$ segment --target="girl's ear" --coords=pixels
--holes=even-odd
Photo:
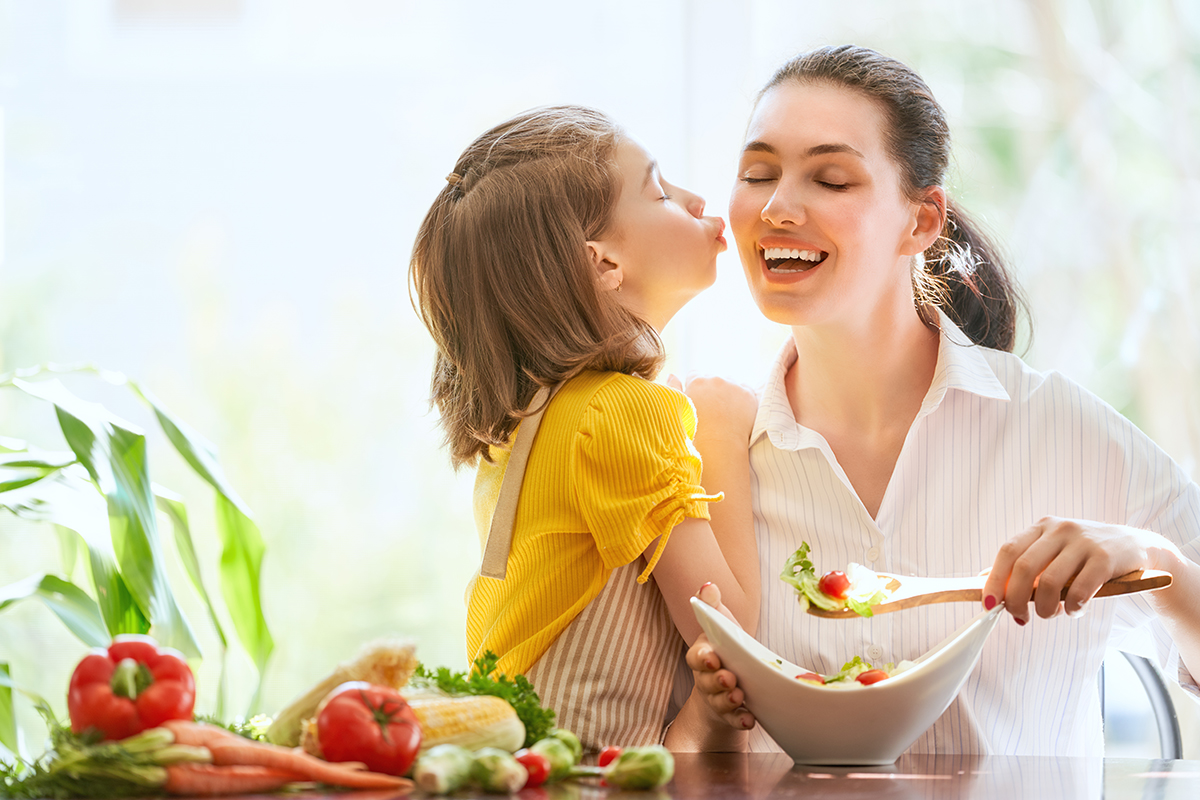
[[[925,188],[923,198],[916,205],[911,227],[901,248],[901,255],[915,255],[923,252],[931,246],[941,234],[947,218],[947,200],[945,190],[938,186]]]
[[[598,241],[588,241],[586,244],[591,262],[601,288],[607,290],[619,290],[623,279],[623,272],[621,266],[610,258],[611,254],[605,243]]]

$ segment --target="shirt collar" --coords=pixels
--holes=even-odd
[[[973,344],[952,320],[938,307],[940,330],[938,358],[931,384],[918,416],[930,413],[940,405],[947,391],[952,389],[1006,402],[1011,399],[985,355],[982,348]],[[784,377],[798,357],[793,338],[789,336],[773,363],[763,390],[751,437],[751,444],[765,433],[777,449],[790,450],[819,446],[823,439],[819,434],[797,423],[788,400]]]

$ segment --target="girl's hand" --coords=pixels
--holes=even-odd
[[[1185,563],[1182,554],[1173,543],[1158,534],[1126,526],[1050,517],[1045,517],[1023,533],[1005,543],[997,555],[984,588],[984,606],[990,609],[1001,599],[1018,624],[1025,625],[1030,619],[1028,604],[1032,598],[1037,615],[1050,619],[1063,610],[1070,616],[1078,616],[1101,585],[1108,580],[1138,569],[1157,569],[1173,572]],[[1062,588],[1070,581],[1070,588],[1065,599],[1060,601]]]
[[[744,696],[733,673],[721,668],[720,659],[710,645],[705,635],[701,634],[687,651],[686,660],[693,673],[695,681],[695,691],[701,695],[712,714],[727,725],[738,730],[748,730],[754,727],[755,721],[753,715],[742,706]],[[719,590],[715,584],[709,583],[703,586],[696,596],[736,622],[734,618],[722,604]]]
[[[749,441],[758,407],[758,398],[749,388],[718,377],[702,376],[690,377],[685,388],[674,375],[668,379],[668,385],[686,393],[696,409],[698,420],[697,439],[714,440],[722,439],[745,446]]]

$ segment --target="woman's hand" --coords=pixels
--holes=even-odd
[[[722,669],[720,659],[712,648],[705,635],[701,634],[687,652],[686,659],[688,666],[692,669],[695,682],[695,692],[699,694],[714,717],[736,730],[749,730],[756,724],[753,715],[743,707],[744,694],[737,684],[736,676],[728,670]],[[735,622],[733,617],[722,604],[719,589],[715,584],[707,583],[696,595],[708,605],[719,610]]]
[[[1175,574],[1186,562],[1176,545],[1158,534],[1126,526],[1050,517],[1045,517],[1023,533],[1005,543],[997,555],[984,588],[984,605],[990,609],[1001,599],[1018,624],[1025,625],[1030,619],[1028,604],[1032,598],[1037,615],[1050,619],[1063,610],[1070,616],[1079,616],[1103,582],[1138,569],[1160,569]],[[1062,589],[1069,582],[1070,588],[1064,600],[1060,601]]]

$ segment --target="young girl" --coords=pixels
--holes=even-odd
[[[751,290],[763,313],[793,332],[768,378],[756,421],[737,433],[748,445],[763,582],[760,641],[791,661],[828,673],[856,655],[878,664],[917,658],[980,610],[967,604],[946,604],[853,621],[830,622],[796,612],[795,592],[776,577],[789,554],[807,540],[818,564],[831,568],[852,561],[895,574],[969,576],[990,568],[983,605],[1004,604],[1014,623],[995,628],[979,662],[951,707],[912,747],[915,752],[1095,756],[1104,752],[1096,674],[1108,646],[1133,646],[1143,632],[1164,671],[1194,693],[1200,661],[1200,488],[1137,428],[1106,404],[1057,373],[1035,371],[1012,354],[1018,305],[1007,271],[990,244],[946,194],[949,134],[944,114],[926,84],[909,67],[866,48],[844,45],[807,52],[784,65],[759,96],[750,121],[730,205],[730,222]],[[732,676],[702,640],[688,654],[702,692],[729,727],[709,726],[705,733],[725,736],[754,725]],[[1157,592],[1090,602],[1101,582],[1136,569],[1161,569],[1173,574],[1174,584]],[[767,734],[755,727],[745,745],[757,750],[775,749]],[[684,713],[671,735],[686,731]]]
[[[658,333],[685,303],[715,280],[715,256],[726,248],[721,218],[703,216],[704,200],[665,181],[651,155],[606,117],[582,107],[551,107],[525,112],[483,134],[463,152],[419,230],[410,269],[420,313],[438,347],[432,387],[455,467],[476,464],[475,517],[485,558],[468,593],[467,646],[470,659],[494,651],[502,673],[527,675],[563,726],[575,731],[588,749],[660,742],[681,647],[700,632],[687,600],[701,582],[721,581],[729,609],[752,630],[758,607],[757,563],[746,498],[712,515],[718,538],[709,524],[709,503],[720,498],[701,486],[701,462],[692,444],[698,421],[686,396],[653,381],[664,358]],[[746,480],[744,459],[724,467],[715,458],[703,471],[708,489]],[[755,399],[738,394],[721,413],[752,420]]]

